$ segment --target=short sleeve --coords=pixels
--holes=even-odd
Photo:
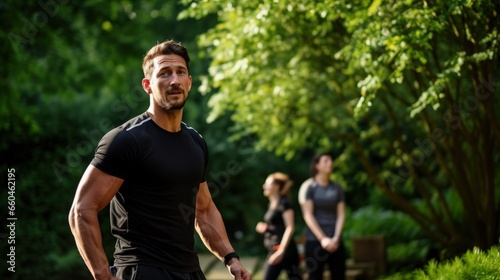
[[[204,156],[204,169],[203,176],[201,182],[201,183],[206,181],[206,171],[208,166],[209,158],[208,147],[204,139],[202,138],[200,138],[200,144],[202,148]]]
[[[314,181],[313,178],[309,178],[301,184],[300,189],[299,187],[298,198],[299,204],[303,204],[306,200],[306,197],[307,191],[309,187],[313,182]]]
[[[90,163],[102,171],[119,178],[124,179],[131,173],[134,165],[138,160],[135,151],[136,143],[133,137],[126,131],[116,128],[107,133],[100,141],[95,152],[94,158]]]
[[[316,188],[312,187],[312,183],[307,189],[305,197],[305,200],[309,200],[313,199],[314,193],[314,189]]]
[[[280,209],[283,213],[284,212],[287,210],[292,209],[293,211],[293,206],[290,200],[283,196],[280,202]]]
[[[188,126],[184,124],[188,129],[189,132],[191,136],[196,142],[199,145],[203,152],[204,162],[204,169],[202,178],[200,182],[201,183],[205,182],[206,180],[206,171],[208,166],[209,160],[209,155],[208,148],[207,144],[202,135],[193,128]]]

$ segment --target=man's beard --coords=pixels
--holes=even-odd
[[[162,98],[158,104],[163,110],[168,111],[179,110],[183,108],[186,102],[187,98],[185,98],[181,101],[183,102],[172,102],[168,100],[166,99],[168,98]]]

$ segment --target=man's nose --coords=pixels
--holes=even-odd
[[[180,85],[180,79],[178,75],[176,74],[172,74],[172,78],[170,84],[173,85]]]

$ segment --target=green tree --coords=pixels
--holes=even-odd
[[[202,18],[211,14],[217,14],[220,23],[200,37],[200,45],[206,48],[213,60],[202,88],[205,93],[214,92],[210,99],[211,114],[209,121],[230,113],[234,124],[233,137],[256,136],[260,147],[291,158],[298,152],[307,148],[343,149],[335,164],[345,167],[361,165],[363,170],[349,171],[357,173],[354,184],[376,186],[396,205],[414,219],[428,236],[443,245],[449,255],[455,255],[475,246],[485,249],[498,243],[500,235],[499,145],[500,135],[498,100],[494,95],[499,82],[498,64],[499,56],[499,3],[495,1],[411,1],[356,0],[296,1],[251,0],[247,1],[186,1],[187,7],[181,17]],[[424,202],[425,207],[419,207],[411,201],[415,196]],[[450,199],[450,192],[458,194],[458,199]]]

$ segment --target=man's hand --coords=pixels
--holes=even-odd
[[[253,278],[252,277],[251,273],[246,270],[242,265],[237,258],[234,258],[229,261],[227,265],[229,273],[233,276],[235,280],[250,280]]]

